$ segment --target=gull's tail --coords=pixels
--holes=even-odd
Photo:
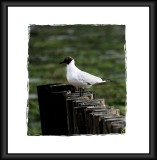
[[[114,82],[109,79],[102,79],[102,81],[94,84],[97,84],[95,85],[102,84],[108,82]]]
[[[106,79],[102,78],[103,82],[101,83],[106,82],[112,82],[112,80],[108,79]]]

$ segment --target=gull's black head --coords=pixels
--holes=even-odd
[[[60,64],[64,63],[69,64],[73,59],[73,58],[69,56],[65,58],[64,61],[60,62]]]

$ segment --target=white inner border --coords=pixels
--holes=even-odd
[[[9,7],[8,10],[8,153],[149,153],[149,7]],[[126,24],[126,38],[127,60],[127,126],[125,135],[88,136],[67,137],[55,136],[27,136],[26,114],[27,100],[28,97],[27,88],[28,75],[27,70],[28,42],[28,26],[31,24],[48,25],[57,24]]]

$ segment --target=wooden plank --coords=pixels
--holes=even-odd
[[[74,106],[75,106],[73,111],[74,123],[74,134],[87,134],[86,127],[86,123],[84,111],[86,107],[87,108],[89,106],[100,105],[104,105],[104,99],[96,99],[92,100],[77,100],[73,101]]]
[[[107,110],[107,113],[110,115],[120,116],[120,110],[119,109],[115,109],[111,108]]]
[[[91,91],[85,91],[83,95],[84,96],[80,96],[80,93],[77,91],[73,93],[69,93],[67,96],[67,98],[68,98],[81,97],[79,98],[83,97],[87,97],[88,95],[89,99],[93,99],[93,94],[95,94]]]
[[[104,134],[108,133],[112,133],[111,124],[111,122],[117,121],[121,120],[119,121],[125,121],[125,118],[122,116],[116,116],[118,117],[108,118],[104,118],[103,121],[104,119],[103,124],[103,128],[104,126],[103,131]]]
[[[93,92],[85,91],[82,97],[80,93],[76,91],[76,90],[73,86],[64,84],[57,83],[55,84],[51,84],[47,85],[37,86],[38,96],[39,107],[41,120],[42,135],[65,135],[96,134],[119,133],[125,128],[125,117],[120,115],[120,111],[117,109],[115,109],[111,106],[105,106],[105,99],[92,99],[96,97]]]
[[[122,133],[123,131],[121,130],[125,130],[126,122],[124,121],[119,121],[119,120],[115,122],[111,122],[111,132],[114,133]]]
[[[103,134],[103,123],[101,121],[101,117],[102,117],[106,116],[104,117],[114,118],[115,116],[119,116],[119,112],[115,111],[116,110],[111,107],[107,106],[103,107],[105,108],[98,109],[94,108],[94,110],[90,112],[87,109],[86,113],[87,112],[85,115],[89,118],[86,119],[87,123],[87,133],[94,134]]]
[[[92,113],[91,114],[93,124],[92,125],[90,128],[91,128],[93,134],[101,134],[101,128],[100,124],[101,126],[100,121],[100,117],[106,115],[107,114],[107,110],[105,108],[104,112],[103,110],[98,112],[95,112],[95,111]]]
[[[85,108],[89,107],[87,106],[81,106],[77,107],[74,107],[73,113],[74,117],[74,134],[86,134],[86,130],[85,117],[84,112]]]
[[[93,94],[92,96],[93,93],[89,92],[86,92],[81,98],[80,95],[76,93],[75,95],[67,95],[66,106],[67,110],[67,114],[68,128],[68,133],[71,135],[75,134],[74,133],[74,120],[73,113],[74,107],[76,107],[73,102],[77,101],[75,100],[82,101],[86,101],[93,98]]]
[[[38,98],[39,107],[41,122],[42,135],[68,135],[67,119],[66,108],[66,96],[67,92],[69,92],[72,86],[67,85],[63,84],[58,84],[58,83],[56,84],[52,84],[37,86]]]
[[[83,106],[83,105],[86,106],[105,106],[105,100],[103,99],[90,99],[90,100],[79,102],[80,101],[75,101],[76,104],[74,105],[78,105]],[[77,104],[77,103],[78,103],[79,104]]]
[[[99,106],[95,105],[97,106],[88,106],[84,111],[86,126],[86,132],[87,134],[91,134],[90,129],[90,118],[89,117],[90,113],[91,113],[96,110],[102,109],[106,109],[104,105],[103,106]]]

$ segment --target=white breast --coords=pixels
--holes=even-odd
[[[78,76],[79,70],[73,63],[72,61],[68,66],[67,64],[67,79],[69,83],[78,88],[81,87],[82,87],[83,84],[79,81]]]
[[[78,88],[83,88],[88,84],[83,83],[85,82],[81,80],[79,74],[80,76],[80,71],[75,65],[75,63],[73,59],[70,64],[67,65],[67,79],[69,83]]]

